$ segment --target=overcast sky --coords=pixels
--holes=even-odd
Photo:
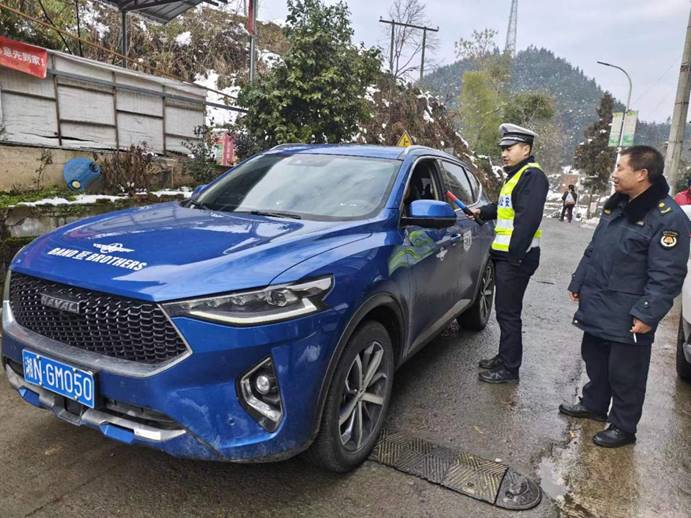
[[[690,0],[519,0],[517,42],[518,51],[531,45],[548,48],[581,69],[622,102],[626,100],[628,85],[625,75],[618,70],[595,64],[597,60],[613,63],[627,70],[633,81],[632,108],[639,110],[639,118],[648,121],[663,121],[672,114],[690,4]],[[438,66],[455,62],[454,44],[460,37],[469,38],[474,30],[489,28],[499,31],[498,40],[503,48],[507,30],[511,0],[426,0],[426,10],[431,25],[439,27],[439,48],[432,57]],[[348,0],[356,40],[388,49],[388,42],[378,21],[381,16],[386,18],[391,0]],[[259,19],[266,20],[284,18],[287,12],[285,0],[259,0]]]

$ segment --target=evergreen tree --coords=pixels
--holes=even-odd
[[[574,166],[581,171],[584,177],[584,185],[593,193],[603,194],[607,192],[612,172],[614,168],[616,157],[616,149],[608,147],[614,100],[610,93],[605,93],[601,99],[597,112],[599,119],[585,130],[586,140],[577,146],[574,158]]]
[[[285,32],[290,46],[281,63],[259,79],[256,84],[243,89],[237,101],[249,110],[241,123],[262,148],[285,142],[330,143],[350,141],[357,130],[357,122],[369,118],[368,104],[365,99],[366,88],[374,83],[380,74],[381,60],[379,51],[373,48],[357,47],[352,42],[353,30],[350,23],[348,9],[344,1],[328,7],[322,0],[289,0]]]

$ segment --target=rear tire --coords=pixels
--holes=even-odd
[[[390,337],[383,325],[378,322],[370,321],[363,324],[350,339],[344,350],[331,382],[322,417],[319,435],[306,454],[306,458],[314,464],[327,470],[342,473],[352,470],[366,460],[378,439],[390,401],[394,369],[394,355]]]
[[[676,356],[676,368],[678,376],[683,380],[691,383],[691,363],[687,362],[683,350],[683,345],[685,341],[683,326],[683,315],[679,321]]]
[[[474,331],[480,331],[484,329],[488,323],[491,312],[494,299],[495,284],[494,263],[490,260],[485,267],[480,282],[480,287],[476,299],[470,307],[456,319],[462,328]]]

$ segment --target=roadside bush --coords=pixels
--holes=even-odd
[[[214,143],[214,136],[212,130],[209,126],[198,126],[194,131],[196,139],[185,141],[182,145],[190,151],[190,158],[183,163],[183,168],[186,174],[190,176],[199,184],[204,184],[208,183],[218,176],[225,169],[216,163],[213,149]]]
[[[139,192],[149,192],[156,179],[157,168],[154,162],[154,155],[145,145],[139,146],[132,145],[125,151],[117,151],[111,155],[95,158],[101,168],[102,176],[101,188],[104,193],[117,195],[124,194],[131,196]]]

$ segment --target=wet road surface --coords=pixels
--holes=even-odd
[[[504,463],[539,480],[546,495],[540,505],[522,516],[687,517],[691,508],[691,386],[678,382],[674,369],[674,351],[679,308],[675,308],[662,325],[654,348],[646,402],[636,445],[614,451],[594,447],[590,437],[602,427],[601,423],[564,418],[556,412],[559,402],[573,400],[585,379],[580,357],[580,332],[569,323],[575,308],[566,298],[566,285],[593,230],[546,219],[542,262],[527,291],[524,313],[524,362],[519,385],[485,385],[477,380],[477,361],[496,352],[498,331],[495,320],[481,333],[464,332],[454,324],[397,372],[388,425],[432,442]],[[425,481],[369,461],[353,473],[344,476],[321,472],[299,458],[268,465],[238,465],[178,460],[151,450],[124,446],[106,439],[93,430],[76,428],[22,402],[4,379],[0,386],[0,516],[148,516],[418,516],[503,517],[517,514],[454,493]]]

